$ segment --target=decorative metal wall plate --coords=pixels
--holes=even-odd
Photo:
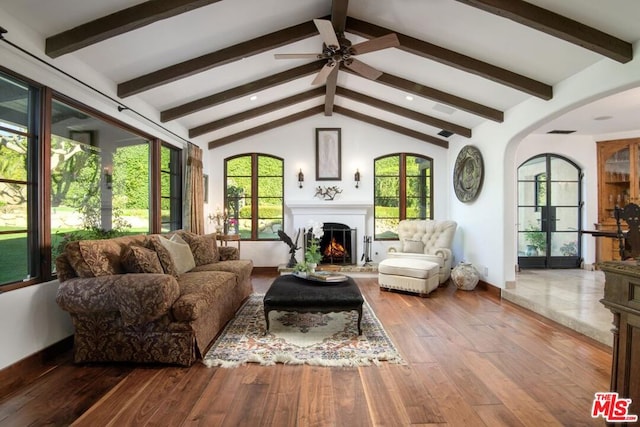
[[[456,160],[453,175],[453,183],[456,196],[462,202],[471,202],[476,198],[480,191],[483,181],[484,170],[482,156],[479,150],[475,146],[467,145],[460,152]]]

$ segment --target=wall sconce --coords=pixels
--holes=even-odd
[[[359,188],[360,178],[361,180],[359,169],[357,169],[354,175],[355,187],[358,188]]]
[[[112,171],[110,167],[104,167],[103,170],[105,180],[106,188],[110,190],[112,189],[112,184],[113,176]]]
[[[302,188],[303,186],[304,179],[304,175],[302,171],[302,169],[300,169],[298,173],[298,180],[299,188]]]

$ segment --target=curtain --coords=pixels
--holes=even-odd
[[[197,146],[189,143],[187,153],[187,165],[185,175],[185,182],[184,219],[185,229],[197,234],[204,234],[204,183],[202,157],[203,151]]]

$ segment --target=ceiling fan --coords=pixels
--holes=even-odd
[[[393,33],[352,45],[350,41],[344,37],[344,32],[335,29],[331,21],[322,19],[314,19],[313,21],[317,28],[324,43],[322,52],[318,54],[309,53],[297,54],[275,54],[275,59],[315,59],[327,61],[313,81],[312,85],[325,84],[332,71],[337,71],[341,64],[368,79],[375,80],[382,75],[382,72],[358,60],[354,56],[400,45],[397,35]]]

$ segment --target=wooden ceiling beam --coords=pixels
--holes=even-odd
[[[80,25],[47,38],[45,44],[45,53],[52,59],[110,38],[177,15],[220,1],[221,0],[150,0]]]
[[[360,113],[354,111],[340,106],[334,106],[334,112],[340,114],[347,116],[360,121],[398,133],[426,142],[448,149],[449,145],[448,141],[437,138],[430,135],[421,133],[401,126]]]
[[[445,104],[455,108],[493,121],[500,122],[504,121],[504,112],[492,108],[448,93],[404,79],[400,77],[385,73],[383,73],[375,82],[423,97]],[[346,68],[343,70],[357,76],[360,75]]]
[[[212,141],[208,143],[208,148],[213,149],[260,133],[306,118],[323,112],[323,106],[320,105],[270,122],[256,127],[252,128]]]
[[[358,102],[363,103],[382,110],[423,123],[444,130],[469,138],[473,135],[471,129],[415,111],[371,97],[355,91],[338,86],[336,95],[351,99]]]
[[[227,90],[211,95],[165,110],[161,112],[161,122],[165,122],[179,118],[202,110],[226,102],[272,87],[318,72],[324,64],[324,61],[316,61],[311,63],[297,67]]]
[[[510,71],[424,41],[372,24],[349,17],[347,21],[347,32],[369,38],[379,37],[391,33],[396,33],[400,42],[398,49],[419,56],[438,62],[504,85],[547,101],[553,97],[553,90],[551,86],[546,84]]]
[[[496,15],[507,18],[521,24],[577,45],[622,63],[627,63],[633,59],[633,49],[632,44],[606,33],[556,13],[521,0],[457,0],[457,1]]]
[[[324,107],[320,105],[285,117],[230,135],[209,142],[207,147],[211,150],[236,141],[306,118],[314,115],[323,113]],[[448,141],[444,140],[425,134],[391,123],[359,113],[343,107],[338,106],[334,106],[334,111],[339,114],[379,127],[401,134],[448,149],[449,145]]]
[[[304,39],[317,35],[318,31],[313,22],[309,21],[247,41],[176,64],[118,84],[117,91],[119,97],[123,98],[134,95],[153,88],[223,65]]]
[[[189,137],[194,138],[213,131],[272,112],[317,97],[322,96],[326,93],[324,87],[320,86],[305,92],[301,93],[258,107],[207,123],[196,127],[189,130]]]

